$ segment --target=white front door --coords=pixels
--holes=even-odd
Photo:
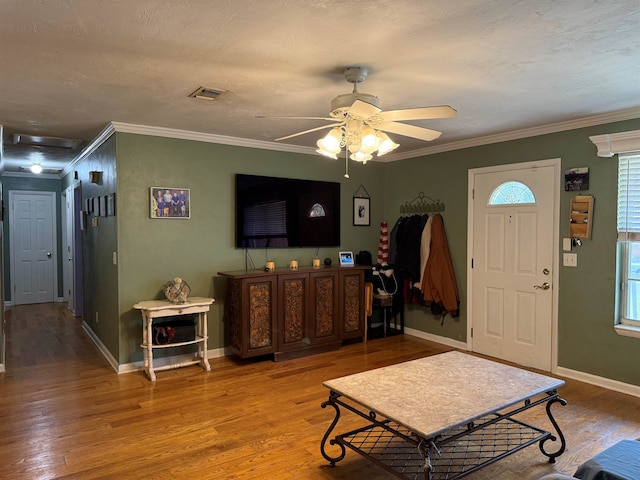
[[[55,192],[30,192],[10,191],[9,201],[10,205],[11,253],[11,267],[12,301],[13,305],[53,302],[56,294],[56,253],[55,208]]]
[[[560,160],[552,160],[473,170],[469,171],[470,189],[470,250],[471,254],[469,332],[472,351],[510,361],[523,365],[549,371],[555,359],[555,327],[557,315],[556,272],[557,207]]]

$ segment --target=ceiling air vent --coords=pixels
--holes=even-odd
[[[210,100],[215,100],[220,96],[225,93],[225,90],[216,89],[207,87],[201,86],[188,96],[194,98]]]
[[[74,150],[82,143],[82,140],[76,139],[57,137],[17,133],[13,135],[13,141],[14,145],[20,145],[35,146],[59,148]]]

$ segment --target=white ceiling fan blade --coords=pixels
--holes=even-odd
[[[449,106],[445,105],[443,106],[437,106],[417,108],[388,111],[381,112],[379,116],[385,121],[399,121],[424,119],[451,118],[456,116],[457,111]]]
[[[318,117],[296,116],[272,116],[260,115],[256,115],[255,118],[265,119],[268,118],[294,119],[305,120],[305,119],[330,121],[339,122],[343,120],[329,117]]]
[[[357,117],[362,119],[366,119],[381,112],[381,109],[373,105],[360,100],[356,100],[349,109],[348,114],[353,117]]]
[[[426,141],[431,141],[440,138],[441,132],[433,130],[406,124],[394,122],[385,122],[376,127],[380,130],[418,139]]]
[[[284,140],[298,136],[313,132],[324,129],[331,128],[338,126],[337,124],[328,124],[330,125],[326,125],[319,127],[314,128],[299,132],[286,136],[274,139],[276,140],[274,141],[279,141]]]

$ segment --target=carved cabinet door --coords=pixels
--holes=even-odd
[[[334,342],[338,341],[339,336],[338,327],[339,324],[338,319],[340,303],[339,281],[338,272],[332,269],[328,269],[310,273],[310,320],[307,325],[307,337],[311,344],[316,344]]]
[[[276,351],[275,325],[277,302],[275,297],[276,279],[275,275],[237,280],[230,280],[228,288],[228,304],[227,308],[228,322],[228,336],[229,346],[239,355],[244,358],[272,353]]]
[[[343,270],[340,275],[340,290],[341,294],[340,305],[340,339],[360,337],[364,335],[364,272],[361,270]]]
[[[299,349],[309,345],[310,341],[307,337],[307,325],[309,317],[309,273],[293,273],[291,274],[279,274],[278,279],[278,352]]]

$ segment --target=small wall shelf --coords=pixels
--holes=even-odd
[[[579,196],[573,197],[570,203],[570,215],[569,234],[571,238],[580,238],[591,239],[594,202],[594,197],[590,195]]]

